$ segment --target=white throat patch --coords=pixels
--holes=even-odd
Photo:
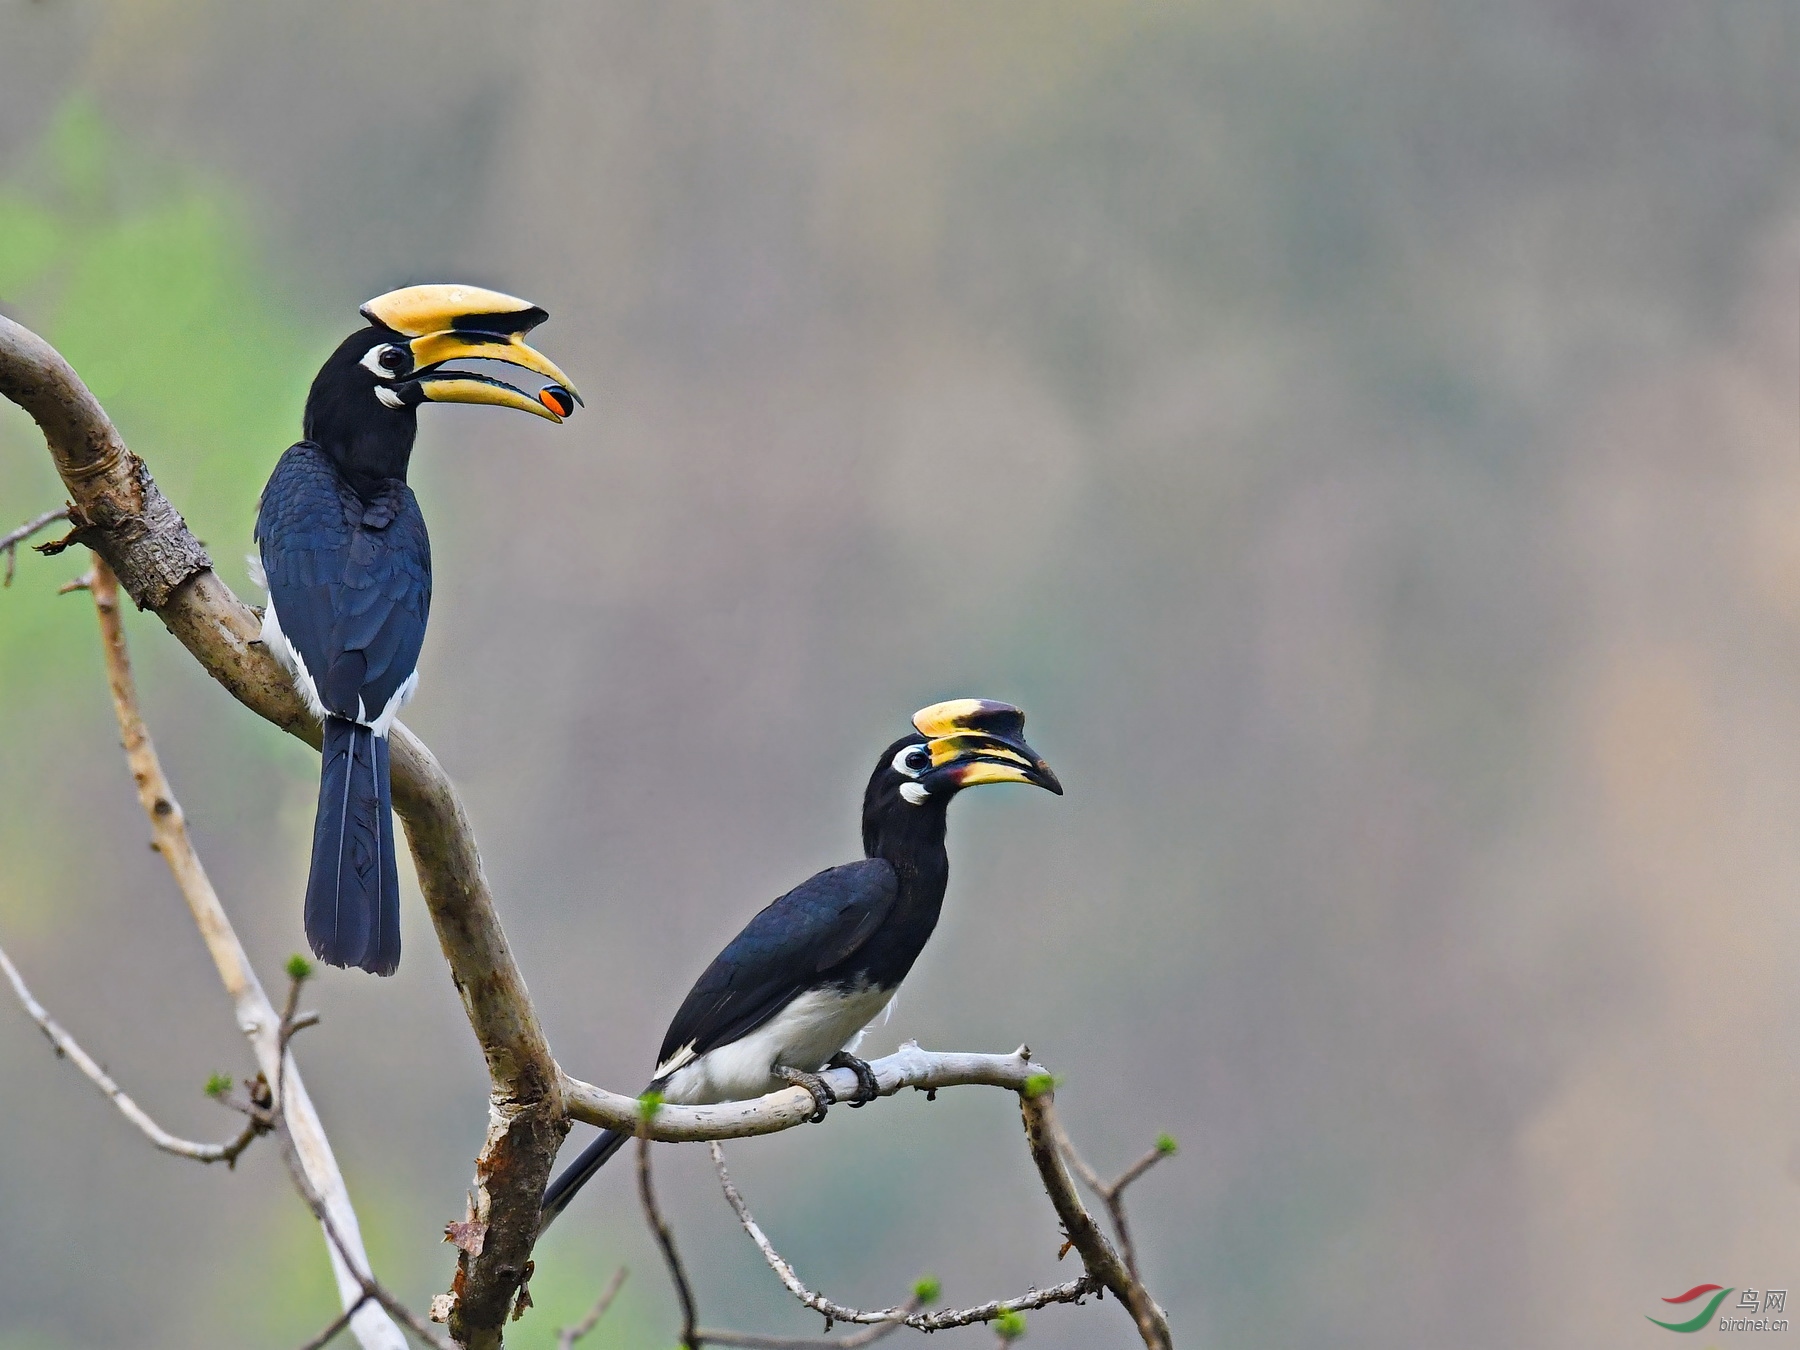
[[[928,789],[916,782],[909,782],[902,785],[899,790],[903,799],[913,806],[920,806],[929,798],[930,794]]]

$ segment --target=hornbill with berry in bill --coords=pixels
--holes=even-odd
[[[388,734],[401,707],[413,695],[431,596],[429,539],[419,505],[405,479],[417,429],[417,410],[424,402],[491,403],[561,422],[581,399],[556,364],[524,343],[524,335],[547,318],[546,311],[519,299],[474,287],[424,284],[383,294],[360,308],[369,325],[346,338],[317,373],[305,404],[302,440],[284,452],[262,493],[255,532],[268,593],[261,635],[323,727],[321,779],[304,921],[312,952],[326,963],[391,975],[400,956],[398,890],[390,796]],[[534,396],[486,374],[448,369],[448,362],[494,360],[537,373],[553,382]]]
[[[754,1098],[787,1084],[804,1086],[814,1098],[816,1122],[837,1099],[819,1071],[844,1066],[857,1073],[857,1106],[879,1092],[869,1065],[851,1054],[863,1031],[891,1000],[935,929],[947,885],[946,812],[951,799],[964,788],[986,783],[1025,782],[1061,795],[1061,785],[1045,761],[1023,739],[1023,711],[1004,703],[965,699],[932,705],[913,716],[915,731],[884,750],[865,791],[862,816],[864,859],[820,872],[761,911],[718,955],[690,991],[668,1029],[648,1089],[668,1102],[693,1105]],[[541,1232],[631,1135],[605,1129],[547,1190],[541,1206]]]

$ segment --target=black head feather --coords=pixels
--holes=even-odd
[[[324,450],[359,494],[366,499],[374,497],[385,480],[405,479],[417,429],[417,407],[421,399],[418,383],[406,381],[413,361],[402,337],[388,329],[372,325],[348,336],[321,368],[311,386],[305,408],[304,437]],[[378,376],[370,365],[379,365],[384,373]]]

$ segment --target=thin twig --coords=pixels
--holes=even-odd
[[[95,554],[90,585],[100,627],[110,689],[127,761],[151,829],[153,845],[173,875],[234,1007],[238,1027],[250,1043],[265,1082],[282,1085],[281,1114],[287,1134],[317,1194],[324,1197],[342,1243],[328,1241],[327,1248],[343,1305],[362,1304],[351,1323],[364,1350],[403,1350],[405,1338],[381,1308],[368,1308],[358,1270],[367,1266],[354,1208],[328,1139],[285,1042],[284,1024],[264,991],[187,832],[184,813],[166,777],[139,708],[121,616],[118,583],[108,563]]]
[[[1124,1191],[1159,1162],[1173,1154],[1173,1142],[1159,1142],[1133,1163],[1111,1183],[1105,1182],[1091,1165],[1082,1157],[1058,1118],[1052,1116],[1052,1129],[1057,1146],[1082,1180],[1105,1205],[1118,1238],[1123,1259],[1133,1279],[1142,1282],[1123,1198]]]
[[[390,735],[393,804],[406,830],[423,896],[472,1030],[484,1054],[491,1089],[487,1136],[475,1165],[475,1217],[486,1233],[479,1257],[460,1250],[453,1294],[442,1302],[452,1339],[472,1350],[498,1350],[538,1232],[539,1202],[566,1129],[559,1072],[499,920],[473,832],[454,784],[426,747],[398,723]],[[262,620],[215,574],[205,550],[67,361],[37,335],[0,316],[0,394],[26,410],[37,423],[70,500],[75,542],[107,559],[138,608],[151,610],[212,677],[253,712],[317,748],[322,733],[285,672],[257,640]],[[323,1184],[336,1165],[290,1074],[289,1117],[296,1140],[352,1248],[361,1245],[342,1184]],[[368,1350],[370,1323],[386,1321],[370,1306],[353,1323]],[[271,1084],[279,1074],[267,1047],[259,1047],[259,1062]],[[388,1327],[379,1343],[390,1350],[402,1344],[398,1329]],[[352,1299],[358,1288],[338,1269],[340,1292]],[[269,1009],[263,1032],[272,1037],[276,1019]],[[247,1011],[240,1002],[239,1021],[249,1034]]]
[[[357,1299],[352,1305],[344,1309],[326,1328],[302,1345],[298,1350],[320,1350],[345,1329],[355,1315],[372,1297],[366,1294]]]
[[[471,1350],[496,1350],[530,1264],[543,1187],[570,1117],[608,1126],[615,1107],[635,1104],[568,1079],[557,1067],[498,919],[466,813],[453,784],[426,747],[398,723],[391,734],[394,805],[405,826],[423,894],[470,1024],[485,1054],[491,1089],[488,1133],[477,1162],[471,1217],[485,1235],[478,1252],[460,1251],[454,1293],[440,1297],[453,1340]],[[287,677],[257,640],[261,619],[214,574],[205,551],[67,362],[36,335],[0,315],[0,392],[37,420],[69,497],[76,530],[61,546],[83,542],[114,566],[139,609],[150,609],[218,682],[254,712],[317,748],[321,734]],[[255,1048],[265,1084],[283,1082],[277,1019],[186,840],[179,812],[149,750],[152,775],[141,772],[117,681],[115,702],[143,805],[237,1008],[239,1025]],[[364,1290],[343,1253],[361,1251],[355,1216],[327,1142],[296,1072],[288,1065],[283,1107],[291,1139],[334,1221],[324,1226],[341,1295],[348,1304]],[[1093,1233],[1071,1234],[1089,1273],[1072,1288],[1098,1277],[1107,1288],[1136,1290],[1130,1306],[1148,1345],[1168,1346],[1167,1327],[1150,1299],[1087,1217],[1048,1136],[1033,1137],[1034,1116],[1026,1103],[1027,1136],[1060,1218],[1078,1213]],[[733,1108],[670,1108],[666,1128],[704,1139],[765,1132],[800,1123],[803,1093],[794,1090]],[[365,1306],[352,1322],[366,1350],[401,1345],[401,1332],[375,1307]],[[97,566],[93,589],[103,628],[117,629],[118,588],[110,572]],[[954,1079],[1023,1089],[1016,1075],[1040,1076],[1022,1061],[1002,1075]],[[121,631],[109,638],[109,672],[123,652]],[[136,742],[149,749],[139,721]]]
[[[303,958],[295,956],[288,962],[289,988],[280,1017],[280,1025],[277,1040],[278,1071],[273,1090],[273,1110],[284,1113],[286,1098],[285,1093],[287,1068],[292,1062],[288,1044],[299,1031],[318,1024],[320,1018],[317,1012],[302,1013],[297,1010],[302,988],[313,972],[312,966]]]
[[[742,1347],[746,1350],[851,1350],[880,1340],[907,1326],[904,1321],[890,1321],[874,1325],[840,1338],[803,1336],[790,1337],[703,1328],[696,1330],[696,1338],[704,1344],[733,1347]],[[908,1308],[923,1306],[914,1301],[909,1301]]]
[[[1127,1168],[1110,1186],[1114,1194],[1120,1194],[1158,1162],[1174,1155],[1173,1140],[1167,1144],[1159,1143]]]
[[[70,508],[66,505],[40,514],[0,538],[0,551],[5,557],[3,578],[0,582],[0,586],[10,587],[14,578],[17,546],[37,532],[54,522],[68,519]]]
[[[355,1256],[338,1229],[333,1216],[323,1197],[314,1189],[283,1118],[277,1108],[276,1133],[282,1145],[281,1151],[294,1186],[325,1232],[329,1241],[346,1263],[351,1263]],[[378,1282],[365,1265],[353,1265],[354,1274],[360,1287],[360,1302],[373,1301],[422,1342],[438,1350],[451,1350],[447,1343],[439,1339],[434,1331]]]
[[[917,1314],[906,1319],[906,1326],[928,1332],[992,1322],[1011,1313],[1020,1313],[1058,1304],[1071,1303],[1080,1305],[1089,1297],[1102,1293],[1102,1283],[1091,1276],[1086,1275],[1045,1289],[1034,1289],[1011,1299],[995,1300],[974,1307],[931,1314]]]
[[[628,1275],[628,1269],[621,1265],[585,1318],[575,1326],[562,1329],[558,1332],[558,1350],[572,1350],[576,1342],[591,1332],[608,1310],[619,1292]]]
[[[1115,1295],[1130,1313],[1148,1350],[1172,1350],[1172,1341],[1165,1314],[1122,1259],[1083,1204],[1063,1161],[1057,1141],[1059,1127],[1054,1108],[1054,1091],[1047,1085],[1022,1091],[1018,1096],[1028,1149],[1070,1245],[1079,1252],[1088,1277]]]
[[[685,1350],[698,1350],[701,1344],[696,1335],[696,1313],[690,1282],[676,1247],[673,1232],[660,1210],[655,1197],[650,1164],[651,1139],[641,1131],[638,1136],[637,1172],[640,1198],[645,1216],[664,1258],[675,1286],[682,1314],[680,1341]]]
[[[159,1150],[202,1163],[225,1162],[229,1167],[265,1128],[252,1119],[235,1139],[222,1143],[199,1143],[174,1136],[161,1127],[94,1061],[33,996],[6,952],[0,948],[0,964],[21,1004],[49,1041],[58,1057],[69,1059]]]
[[[430,1329],[375,1279],[363,1255],[350,1251],[323,1198],[312,1185],[286,1124],[282,1081],[278,1078],[275,1089],[260,1096],[252,1090],[248,1111],[253,1121],[277,1132],[283,1158],[296,1189],[315,1216],[341,1260],[347,1264],[361,1288],[360,1296],[302,1350],[317,1350],[345,1328],[366,1304],[373,1302],[435,1350],[451,1350]],[[283,1007],[278,1039],[284,1068],[291,1058],[286,1051],[295,1033],[319,1022],[318,1013],[297,1011],[301,991],[312,973],[311,965],[297,956],[288,963],[289,989]]]
[[[1058,1303],[1079,1302],[1102,1288],[1099,1280],[1088,1275],[1044,1290],[1032,1290],[1016,1298],[994,1301],[972,1308],[934,1313],[914,1311],[916,1304],[872,1311],[849,1308],[809,1289],[785,1259],[781,1257],[748,1210],[747,1205],[729,1177],[721,1146],[715,1141],[709,1145],[725,1198],[779,1280],[800,1302],[825,1317],[827,1331],[833,1323],[905,1325],[921,1331],[932,1331],[992,1321],[1010,1312],[1026,1311]]]

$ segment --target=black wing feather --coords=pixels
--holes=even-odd
[[[256,532],[267,582],[287,640],[303,659],[327,711],[355,720],[373,720],[416,668],[428,617],[431,589],[429,538],[415,497],[404,481],[388,479],[371,502],[359,498],[316,445],[301,441],[283,455],[263,492]]]
[[[899,882],[891,864],[876,857],[822,871],[760,911],[724,949],[700,977],[672,1021],[657,1060],[660,1065],[692,1042],[695,1057],[738,1039],[765,1023],[797,995],[817,983],[817,976],[852,956],[875,932],[894,907]]]

